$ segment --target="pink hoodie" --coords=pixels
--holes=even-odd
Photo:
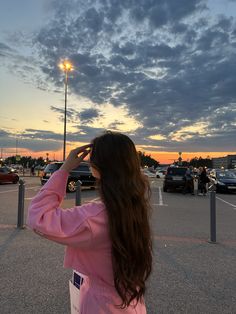
[[[107,216],[105,207],[103,203],[94,201],[81,206],[77,206],[67,209],[59,208],[66,192],[66,185],[68,177],[68,173],[63,170],[57,170],[34,198],[29,206],[28,213],[27,223],[29,227],[42,236],[50,240],[66,245],[66,249],[64,261],[64,267],[73,269],[85,275],[85,280],[81,287],[80,298],[80,307],[81,314],[108,314],[123,313],[127,314],[131,313],[142,314],[146,313],[145,304],[140,302],[136,306],[132,305],[125,309],[120,309],[115,306],[121,304],[121,300],[114,286],[114,282],[111,258],[111,242],[109,237]]]

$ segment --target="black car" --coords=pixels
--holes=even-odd
[[[236,175],[233,171],[223,170],[213,170],[210,175],[214,183],[216,188],[216,192],[236,192]]]
[[[166,173],[163,184],[163,191],[166,192],[170,189],[183,189],[185,185],[185,174],[187,170],[187,168],[185,167],[169,167],[166,172]]]
[[[71,171],[68,178],[67,185],[67,191],[70,192],[75,192],[76,188],[76,184],[79,179],[83,185],[81,186],[85,186],[93,188],[95,185],[95,178],[93,177],[88,163],[84,162],[81,162],[79,166]],[[44,170],[44,171],[41,177],[41,185],[45,184],[52,174],[52,173],[56,171],[62,166],[63,162],[53,162],[55,163],[48,164]]]

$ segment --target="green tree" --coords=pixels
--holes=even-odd
[[[140,159],[141,165],[142,167],[146,166],[150,167],[154,166],[156,168],[160,163],[151,157],[151,155],[146,155],[145,152],[143,152],[139,151],[138,154]]]
[[[209,156],[206,158],[202,158],[201,155],[198,159],[198,157],[193,157],[195,158],[191,159],[189,164],[192,166],[197,168],[202,167],[212,168],[212,158],[211,160]]]
[[[5,163],[6,165],[17,164],[21,165],[26,168],[26,167],[30,167],[29,168],[33,165],[38,165],[42,166],[46,164],[45,163],[43,157],[35,158],[30,157],[32,156],[22,156],[20,161],[16,162],[16,157],[14,156],[10,156],[5,159]]]

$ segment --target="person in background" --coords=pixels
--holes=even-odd
[[[151,233],[149,221],[150,207],[150,189],[148,181],[140,170],[140,161],[133,142],[126,135],[107,131],[102,135],[97,137],[89,144],[71,151],[68,157],[60,169],[55,172],[32,201],[28,211],[27,223],[35,232],[50,240],[66,245],[66,250],[64,262],[64,267],[72,269],[82,274],[83,282],[80,288],[80,314],[104,314],[133,313],[146,314],[144,296],[146,289],[146,281],[152,270],[152,248]],[[92,172],[97,181],[100,199],[89,203],[63,210],[60,206],[65,194],[68,175],[71,170],[78,166],[89,153]]]
[[[202,195],[205,196],[207,192],[206,185],[210,180],[209,179],[207,175],[206,170],[204,167],[200,167],[199,170],[199,187],[200,193],[198,193],[198,195]]]
[[[193,167],[191,166],[187,168],[184,179],[185,179],[185,185],[183,190],[183,194],[185,194],[189,192],[190,193],[193,195],[194,195],[194,190],[193,173]]]
[[[31,167],[31,175],[34,176],[35,174],[35,166],[33,164]]]

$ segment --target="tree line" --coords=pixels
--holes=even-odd
[[[22,156],[20,160],[18,161],[16,160],[16,156],[10,156],[12,157],[7,157],[4,162],[6,165],[17,164],[21,165],[26,168],[26,167],[30,167],[38,165],[39,166],[43,166],[49,162],[51,161],[47,158],[46,157],[46,161],[43,157],[35,158],[30,157],[32,156]],[[202,167],[212,168],[212,161],[209,157],[205,158],[199,157],[195,157],[188,161],[182,161],[181,164],[183,166],[192,166],[197,168]],[[153,167],[155,168],[159,166],[160,162],[152,158],[151,155],[148,155],[144,152],[138,151],[138,155],[140,159],[141,166]],[[179,165],[178,161],[177,161],[172,164]]]
[[[33,158],[30,156],[23,156],[19,159],[21,160],[17,160],[16,156],[9,156],[11,157],[7,157],[4,161],[4,164],[7,165],[16,164],[21,165],[25,168],[27,167],[29,168],[33,166],[43,166],[50,161],[47,158],[46,162],[45,159],[43,157]]]

